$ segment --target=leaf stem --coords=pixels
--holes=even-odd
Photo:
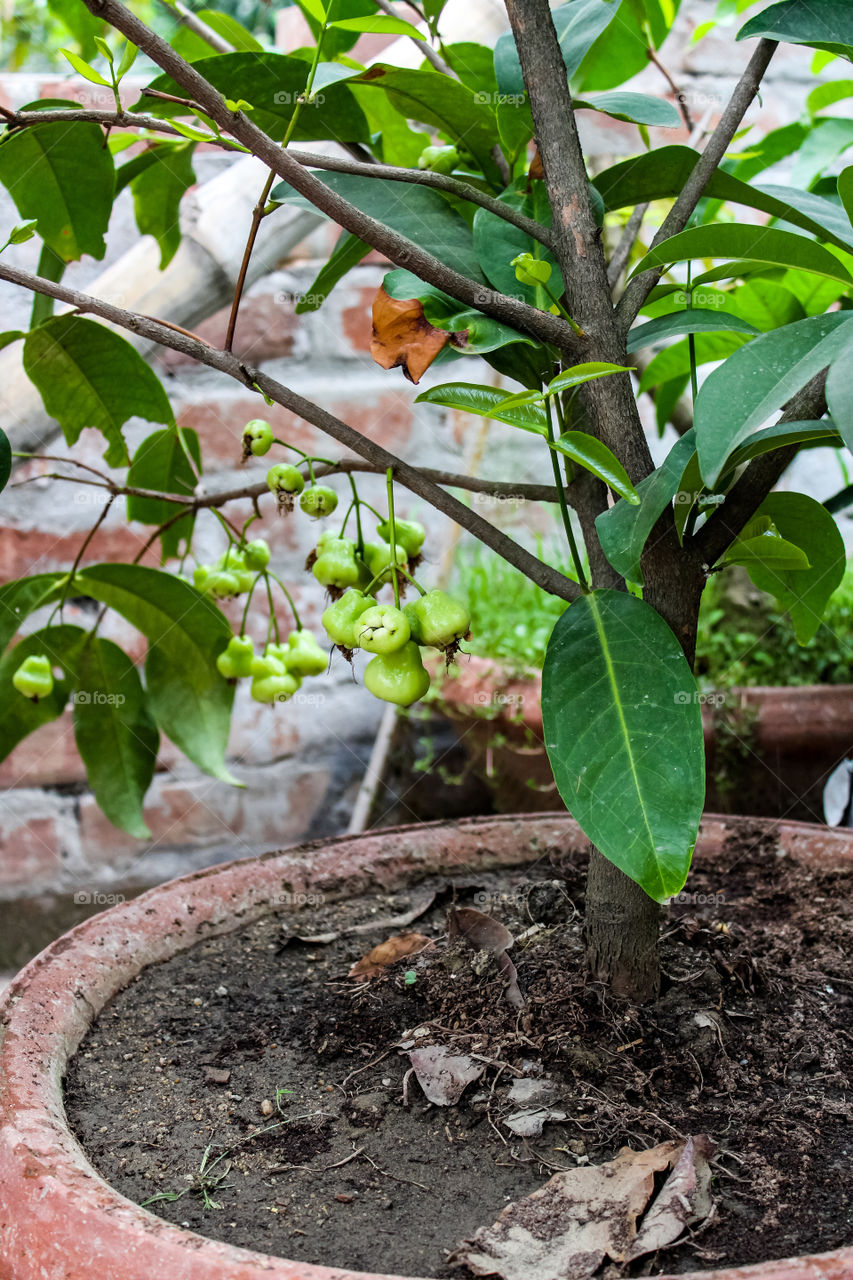
[[[400,598],[396,549],[396,527],[393,485],[393,467],[388,467],[386,473],[386,485],[388,501],[391,562],[391,573],[395,605],[399,610],[400,604]]]
[[[572,526],[557,454],[553,446],[555,439],[551,402],[547,397],[545,401],[549,450],[552,468],[556,485],[563,524],[579,584],[584,593],[588,593],[589,588]]]

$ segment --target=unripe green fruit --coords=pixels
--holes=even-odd
[[[396,520],[395,525],[396,543],[398,548],[402,548],[408,557],[412,558],[420,553],[422,547],[426,537],[426,530],[419,522]],[[382,521],[377,528],[377,533],[386,543],[390,543],[391,537],[390,521]]]
[[[298,494],[303,491],[305,484],[304,479],[297,467],[287,463],[279,463],[270,468],[266,477],[266,482],[270,491],[275,494]]]
[[[355,631],[357,645],[370,653],[387,654],[397,651],[410,640],[410,625],[403,611],[391,605],[375,605],[360,616]]]
[[[342,589],[356,585],[362,573],[355,554],[355,545],[348,539],[327,539],[312,567],[313,576],[324,586]]]
[[[282,674],[276,674],[265,676],[257,676],[253,678],[250,688],[250,696],[255,701],[269,704],[288,700],[299,688],[301,684],[301,677],[287,671]]]
[[[265,420],[255,419],[247,423],[243,430],[242,437],[244,460],[251,454],[255,456],[263,456],[270,450],[274,438],[271,426]]]
[[[225,571],[215,570],[208,575],[205,592],[219,598],[232,598],[240,593],[241,588],[239,579],[235,573]]]
[[[459,162],[460,156],[457,147],[450,145],[445,146],[431,145],[423,149],[418,161],[418,168],[444,174],[450,174]]]
[[[297,673],[302,676],[313,676],[323,674],[328,666],[328,655],[320,646],[312,632],[305,630],[296,630],[288,638],[286,663],[289,671]]]
[[[365,687],[378,698],[403,706],[409,706],[425,695],[430,685],[430,677],[423,665],[418,645],[411,641],[390,654],[378,655],[369,662],[364,673]]]
[[[49,659],[46,655],[30,655],[21,663],[12,676],[13,687],[25,697],[34,701],[47,697],[53,692],[54,680]]]
[[[266,568],[270,560],[270,548],[265,539],[255,539],[247,545],[244,551],[244,557],[246,568],[253,571],[260,571]]]
[[[210,566],[204,565],[199,565],[194,569],[193,576],[193,584],[198,591],[206,592],[208,583],[212,570]]]
[[[248,637],[242,636],[232,636],[227,647],[218,657],[216,661],[217,668],[222,676],[227,679],[235,679],[247,677],[251,674],[252,663],[254,656],[254,648],[252,640]]]
[[[355,624],[363,613],[375,605],[375,601],[372,596],[363,594],[360,590],[347,590],[343,596],[328,607],[322,615],[321,622],[330,640],[335,644],[347,649],[356,648],[355,633]]]
[[[363,558],[371,576],[371,580],[378,579],[378,585],[388,583],[391,579],[391,556],[390,547],[386,544],[379,545],[367,542],[364,546]],[[409,562],[404,548],[398,544],[396,548],[396,563],[401,567],[406,567]]]
[[[433,590],[412,603],[410,612],[407,616],[416,618],[419,642],[442,649],[448,648],[466,635],[470,626],[470,617],[468,611],[464,605],[444,591]]]
[[[320,519],[329,515],[336,509],[338,502],[337,495],[334,490],[326,486],[313,485],[303,491],[300,497],[300,507],[311,519]]]

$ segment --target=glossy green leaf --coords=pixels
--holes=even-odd
[[[621,4],[611,4],[616,10],[615,19],[596,41],[585,57],[577,73],[576,84],[579,91],[608,90],[624,83],[644,70],[648,64],[648,39],[644,30],[645,14],[641,0],[622,0]]]
[[[808,557],[800,548],[771,531],[753,537],[739,538],[732,544],[723,557],[723,564],[745,566],[750,572],[756,568],[779,573],[790,570],[801,571],[810,568]]]
[[[47,7],[50,13],[59,20],[78,44],[80,52],[84,58],[93,58],[96,52],[95,37],[100,35],[107,29],[101,20],[94,18],[79,0],[47,0]]]
[[[5,759],[19,742],[41,726],[55,720],[62,714],[72,690],[73,683],[69,670],[86,634],[80,627],[60,625],[38,630],[23,639],[0,658],[0,760]],[[25,658],[42,653],[48,657],[54,670],[54,688],[48,697],[34,701],[19,693],[12,684],[12,677]]]
[[[482,208],[478,208],[473,219],[474,246],[482,270],[491,285],[499,291],[510,296],[519,296],[537,309],[546,310],[551,306],[551,299],[541,286],[523,282],[517,278],[513,260],[524,253],[530,254],[536,262],[550,268],[549,287],[554,296],[560,297],[564,290],[562,276],[553,255],[543,246],[520,229]],[[506,192],[501,198],[507,205],[539,221],[545,226],[550,226],[551,215],[543,183],[537,183],[535,192],[514,191]]]
[[[763,332],[806,318],[805,310],[792,292],[775,281],[755,277],[729,294],[728,303],[731,311]]]
[[[11,446],[7,436],[0,427],[0,492],[4,489],[11,475],[12,461],[12,455]]]
[[[264,49],[262,44],[239,22],[229,13],[207,8],[197,11],[196,16],[231,45],[236,52],[264,53]]]
[[[833,518],[823,505],[803,494],[787,492],[773,492],[759,508],[759,514],[769,516],[781,537],[793,543],[805,553],[810,564],[810,569],[787,571],[753,564],[746,567],[755,586],[774,596],[782,609],[790,614],[799,644],[807,644],[818,631],[828,599],[842,581],[846,565],[846,555],[843,539]]]
[[[853,145],[853,119],[828,117],[820,119],[815,123],[803,145],[797,153],[790,177],[792,185],[796,187],[808,188],[834,164],[838,157]]]
[[[616,16],[618,5],[609,0],[573,0],[552,10],[551,15],[557,34],[568,77],[574,76],[585,56],[596,40]],[[499,89],[504,96],[525,95],[525,88],[517,52],[511,32],[498,38],[495,47],[494,60]]]
[[[401,195],[401,183],[355,175],[325,172],[317,175],[325,185],[356,205],[360,209],[411,240],[456,270],[481,283],[486,283],[477,259],[471,228],[439,192],[430,188],[411,185]],[[271,198],[275,201],[314,211],[314,206],[285,182],[273,187]]]
[[[685,338],[660,351],[649,363],[640,378],[639,389],[641,393],[689,374],[691,357],[689,343]],[[748,341],[745,335],[729,332],[714,333],[700,333],[695,336],[694,344],[695,362],[698,368],[708,363],[724,360]]]
[[[66,262],[79,259],[84,253],[101,260],[106,248],[104,237],[111,215],[115,177],[112,155],[104,145],[102,129],[96,124],[81,122],[59,122],[33,126],[6,134],[0,143],[0,181],[8,190],[21,216],[36,221],[38,233],[56,254]]]
[[[853,327],[850,328],[849,336],[830,367],[826,384],[826,397],[829,410],[847,449],[853,449],[853,374]]]
[[[660,467],[635,487],[640,500],[637,506],[622,500],[596,518],[596,528],[602,549],[608,560],[622,577],[642,585],[641,557],[643,549],[659,517],[679,493],[679,485],[686,467],[695,450],[695,436],[692,430],[678,440]]]
[[[201,452],[197,432],[186,428],[172,428],[150,434],[138,447],[128,472],[127,483],[133,487],[176,494],[185,493],[191,500],[201,468]],[[127,519],[157,526],[163,524],[177,514],[177,506],[169,502],[130,495],[127,499]],[[178,554],[182,544],[190,544],[195,516],[191,513],[180,519],[161,535],[163,561]]]
[[[711,373],[700,388],[695,407],[695,423],[697,446],[703,478],[711,487],[716,483],[734,449],[759,428],[817,373],[831,364],[848,340],[850,316],[842,313],[807,319],[763,335],[732,355],[722,366]]]
[[[845,100],[853,96],[853,80],[829,81],[818,85],[809,93],[806,101],[809,112],[815,114],[840,101]]]
[[[499,408],[507,398],[506,393],[493,387],[457,382],[453,382],[430,388],[416,396],[416,403],[435,404],[503,422],[544,437],[547,433],[547,425],[544,410],[537,404],[525,404],[503,409]]]
[[[594,437],[581,431],[569,431],[563,433],[553,443],[552,447],[599,478],[620,497],[634,505],[639,505],[640,499],[624,468],[612,452],[605,444]]]
[[[422,33],[410,23],[402,19],[381,14],[370,16],[342,19],[331,22],[329,26],[334,29],[339,29],[361,33],[373,33],[400,36],[407,36],[416,39],[423,39]]]
[[[283,139],[298,100],[305,90],[308,68],[303,60],[295,56],[267,52],[222,54],[197,60],[193,65],[220,93],[233,100],[242,99],[252,104],[251,116],[255,123],[278,142]],[[364,114],[347,86],[339,83],[329,85],[300,113],[293,137],[294,142],[327,139],[344,142],[370,142],[370,129]],[[178,115],[187,116],[187,109],[178,105],[144,96],[132,109],[171,119]],[[150,87],[182,97],[185,91],[169,76],[162,75],[155,79]]]
[[[670,337],[693,333],[723,331],[729,331],[752,335],[758,334],[760,330],[740,317],[727,312],[701,309],[697,307],[659,317],[635,328],[628,334],[627,351],[631,353]]]
[[[145,669],[149,708],[162,732],[201,770],[224,781],[239,785],[224,765],[234,690],[217,671],[214,661],[231,636],[231,626],[216,606],[189,584],[170,574],[138,565],[104,564],[85,569],[76,576],[73,589],[76,594],[90,596],[116,610],[147,637],[149,645]]]
[[[587,362],[567,368],[553,378],[549,383],[547,391],[547,396],[552,396],[588,382],[604,377],[631,372],[630,368],[605,362]]]
[[[176,146],[156,148],[156,162],[141,169],[130,183],[137,227],[142,235],[151,234],[160,246],[160,270],[165,269],[179,247],[181,236],[179,213],[180,201],[185,193],[196,181],[192,165],[195,144],[189,142]]]
[[[837,447],[843,443],[833,420],[803,421],[781,422],[749,436],[731,455],[727,464],[730,471],[748,461],[765,453],[797,444],[805,448],[826,446]]]
[[[719,169],[704,188],[707,197],[754,208],[809,232],[849,252],[853,249],[853,233],[840,208],[831,201],[816,195],[779,186],[755,187]],[[685,146],[674,145],[657,149],[648,155],[623,161],[598,175],[591,184],[600,194],[608,211],[614,210],[680,194],[699,158],[698,153]]]
[[[59,573],[46,573],[9,581],[0,587],[0,654],[6,648],[26,618],[45,604],[53,600],[58,585],[66,575]]]
[[[150,834],[142,815],[143,799],[153,778],[160,735],[150,713],[138,672],[129,657],[114,642],[92,636],[81,648],[75,662],[74,729],[77,748],[86,767],[88,782],[102,811],[115,826],[138,838],[149,838]]]
[[[853,224],[853,166],[849,166],[842,171],[838,178],[838,193],[843,205],[848,218]]]
[[[742,40],[759,37],[799,44],[804,44],[849,58],[853,52],[853,12],[847,0],[782,0],[750,19],[738,33],[737,39]]]
[[[689,229],[669,238],[647,254],[634,269],[632,276],[653,267],[699,258],[746,260],[805,270],[853,286],[853,279],[838,259],[827,249],[811,240],[797,234],[776,229],[733,223]]]
[[[332,253],[305,293],[300,296],[295,307],[295,314],[303,314],[319,310],[337,283],[370,252],[370,246],[350,233],[343,230]]]
[[[416,169],[419,157],[424,149],[432,140],[428,131],[413,129],[408,120],[398,113],[386,95],[377,93],[364,85],[356,83],[349,86],[354,97],[365,114],[373,135],[377,137],[371,148],[380,160],[387,164]]]
[[[58,50],[67,60],[73,69],[84,79],[92,83],[110,88],[111,82],[93,68],[82,58],[72,51],[65,49]]]
[[[681,127],[683,122],[677,109],[668,101],[645,94],[626,91],[614,91],[598,94],[587,94],[574,100],[575,109],[591,109],[620,120],[655,127],[674,128]]]
[[[559,791],[568,809],[598,850],[660,903],[679,892],[686,880],[704,802],[705,772],[701,711],[692,672],[670,628],[653,608],[626,592],[597,590],[573,603],[557,622],[548,647],[543,670],[542,703],[545,743]]]
[[[498,141],[497,125],[493,108],[480,100],[480,96],[460,82],[431,70],[408,70],[377,64],[364,74],[360,81],[375,91],[383,91],[404,118],[416,120],[434,127],[451,140],[462,144],[472,154],[481,170],[491,180],[500,179],[491,151]]]
[[[58,421],[69,444],[75,443],[84,427],[96,427],[107,439],[106,461],[112,466],[124,465],[129,459],[122,432],[123,424],[134,416],[156,423],[173,424],[174,418],[167,396],[157,376],[132,345],[105,326],[69,313],[48,321],[29,333],[24,344],[23,368],[40,393],[46,412]]]

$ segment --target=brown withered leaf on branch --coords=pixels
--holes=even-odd
[[[517,971],[506,950],[514,943],[513,935],[507,928],[493,917],[474,908],[451,908],[448,914],[448,933],[451,938],[457,937],[462,939],[474,950],[487,952],[495,958],[507,982],[505,993],[507,1000],[514,1008],[521,1009],[526,1005],[518,984]]]
[[[667,1142],[641,1153],[624,1147],[615,1159],[599,1166],[580,1168],[557,1174],[531,1196],[507,1206],[491,1227],[479,1229],[470,1241],[465,1241],[448,1260],[479,1275],[497,1275],[506,1280],[585,1280],[593,1275],[606,1258],[625,1263],[676,1241],[686,1227],[705,1220],[713,1209],[709,1189],[711,1175],[708,1160],[716,1147],[705,1134],[692,1138]],[[669,1171],[669,1176],[655,1197],[655,1176]],[[636,1222],[645,1213],[640,1230]]]
[[[545,175],[541,157],[537,146],[534,152],[528,171],[528,176],[532,179],[544,180]]]
[[[455,1105],[460,1099],[466,1087],[483,1074],[485,1067],[463,1054],[452,1054],[442,1045],[432,1045],[410,1051],[408,1055],[425,1096],[435,1105],[444,1106]]]
[[[451,339],[451,333],[434,327],[425,319],[422,303],[418,299],[403,300],[391,298],[381,286],[373,302],[373,334],[370,346],[371,358],[385,369],[400,367],[411,382],[417,383],[439,353]]]
[[[390,965],[408,956],[419,953],[432,944],[432,939],[417,932],[409,932],[393,936],[375,947],[351,967],[348,976],[370,978],[378,976]]]

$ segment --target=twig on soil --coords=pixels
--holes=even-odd
[[[285,1164],[272,1167],[268,1172],[272,1174],[294,1171],[305,1171],[311,1173],[324,1173],[342,1167],[356,1159],[364,1153],[364,1149],[360,1148],[341,1160],[328,1165],[316,1167],[292,1164]]]
[[[413,1186],[428,1193],[432,1193],[432,1189],[418,1182],[395,1175],[380,1168],[366,1153],[362,1152],[362,1157],[381,1175],[402,1183]]]
[[[382,1061],[385,1058],[391,1053],[391,1049],[388,1049],[377,1058],[350,1072],[345,1078],[339,1087],[344,1091],[349,1081],[357,1075]]]

